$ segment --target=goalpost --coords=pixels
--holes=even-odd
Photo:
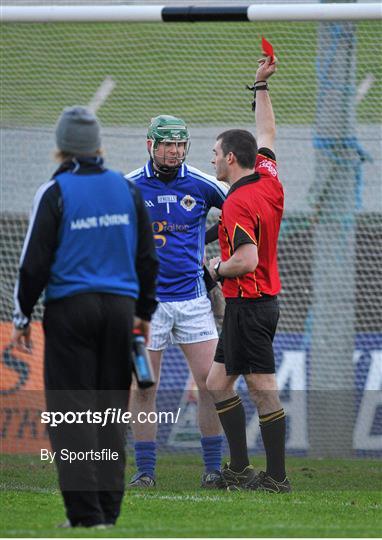
[[[109,22],[204,22],[210,21],[215,22],[295,21],[330,20],[376,20],[382,18],[381,7],[376,3],[353,4],[339,3],[314,4],[291,3],[286,5],[274,4],[254,4],[247,6],[193,6],[179,7],[148,5],[132,6],[125,5],[109,6],[3,6],[2,11],[2,21],[7,22]]]
[[[192,139],[189,163],[211,174],[211,150],[216,135],[227,127],[242,127],[256,132],[245,85],[253,82],[262,34],[272,42],[281,65],[269,84],[277,122],[277,161],[287,197],[279,247],[279,265],[284,289],[280,297],[282,313],[275,345],[280,388],[288,417],[287,452],[320,456],[382,456],[381,390],[382,386],[382,279],[378,259],[381,251],[382,225],[380,128],[382,115],[381,10],[380,3],[298,3],[209,6],[199,0],[192,7],[178,1],[173,6],[147,5],[110,0],[95,6],[71,0],[70,5],[48,5],[47,1],[25,0],[25,5],[4,0],[1,9],[2,50],[1,129],[1,339],[2,401],[0,427],[4,452],[36,452],[46,435],[39,423],[42,383],[41,303],[35,311],[35,352],[32,358],[9,349],[14,283],[33,192],[53,173],[54,122],[65,105],[90,104],[101,118],[107,165],[128,172],[146,163],[145,131],[150,118],[164,112],[183,117],[189,125]],[[189,449],[199,445],[194,390],[178,348],[171,347],[166,354],[159,398],[160,410],[176,410],[180,403],[184,414],[177,425],[160,425],[160,442],[166,450]],[[249,446],[256,451],[261,450],[256,412],[246,397]],[[218,245],[209,246],[207,255],[217,254]]]

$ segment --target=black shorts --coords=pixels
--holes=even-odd
[[[220,336],[214,360],[219,363],[224,363],[227,375],[233,375],[255,373],[275,373],[275,364],[273,346],[273,341],[279,317],[279,304],[276,296],[264,296],[258,299],[227,298],[222,331]]]

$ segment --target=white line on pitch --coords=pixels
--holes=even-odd
[[[135,498],[142,499],[142,498],[146,499],[174,500],[195,502],[216,501],[223,501],[232,502],[235,500],[232,498],[228,498],[216,496],[208,496],[186,495],[164,495],[154,494],[150,495],[146,494],[132,494],[131,496]],[[129,494],[126,495],[129,497]]]

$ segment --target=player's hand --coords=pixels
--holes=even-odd
[[[268,57],[262,58],[258,60],[259,66],[256,73],[256,81],[265,81],[274,74],[277,69],[277,60],[276,56],[271,64],[271,58],[269,55]]]
[[[219,281],[219,278],[216,273],[214,269],[214,266],[221,260],[220,257],[215,257],[211,259],[210,260],[208,264],[208,269],[211,276],[214,281]]]
[[[151,336],[151,323],[148,321],[141,319],[138,317],[134,317],[134,327],[133,325],[134,330],[139,330],[139,333],[142,334],[145,339],[145,342],[146,346],[150,344]]]
[[[11,339],[11,345],[17,349],[18,351],[30,354],[32,353],[31,327],[29,324],[26,328],[20,330],[14,327],[13,328]]]

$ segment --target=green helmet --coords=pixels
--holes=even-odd
[[[182,119],[168,115],[160,115],[152,119],[148,129],[147,138],[153,140],[154,144],[156,145],[161,142],[183,142],[188,143],[190,136],[186,124]]]
[[[185,143],[185,150],[183,158],[179,161],[179,166],[184,162],[190,146],[190,137],[188,129],[185,123],[182,119],[169,115],[160,115],[152,119],[147,134],[147,139],[152,140],[153,143],[151,153],[152,158],[155,159],[155,152],[160,142],[166,142]]]

